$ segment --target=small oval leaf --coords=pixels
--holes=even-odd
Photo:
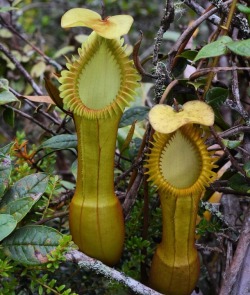
[[[63,236],[61,233],[54,229],[49,227],[36,225],[29,225],[21,228],[17,230],[4,240],[2,245],[4,253],[12,259],[20,263],[31,265],[36,265],[44,263],[48,261],[47,254],[50,254],[59,244],[59,242]]]
[[[228,89],[223,88],[219,87],[212,87],[206,94],[206,101],[210,106],[215,107],[221,106],[226,100],[229,94],[229,93]]]
[[[0,89],[0,105],[1,105],[13,102],[20,101],[15,97],[14,93],[13,95],[10,91],[5,90],[1,91]]]
[[[4,195],[2,200],[1,201],[1,207],[6,205],[11,202],[17,200],[21,198],[28,197],[34,198],[38,194],[42,194],[46,189],[48,182],[48,176],[44,173],[35,173],[37,174],[32,174],[25,177],[15,183]]]
[[[203,58],[208,58],[218,56],[225,54],[226,54],[227,50],[227,46],[226,48],[227,43],[231,42],[232,40],[231,38],[227,36],[224,36],[222,37],[216,41],[210,43],[204,46],[198,53],[194,60],[194,62],[195,62]]]
[[[0,148],[0,153],[5,154],[9,153],[11,149],[14,144],[15,143],[11,142],[10,143]]]
[[[239,147],[242,141],[238,140],[234,140],[222,139],[223,144],[228,148],[230,149],[234,149],[238,147],[238,145]]]
[[[12,215],[17,222],[21,221],[29,212],[33,206],[43,194],[39,193],[38,194],[31,197],[25,197],[14,201],[9,203],[5,206],[4,206],[0,209],[0,213],[3,213]]]
[[[12,168],[11,162],[11,158],[10,157],[5,155],[1,153],[0,154],[0,197],[1,197],[9,183],[9,179]]]
[[[119,124],[119,128],[126,127],[124,126],[132,125],[134,121],[141,121],[145,119],[150,109],[149,107],[139,106],[135,107],[130,108],[124,112],[124,113]]]
[[[228,43],[227,46],[230,50],[236,54],[241,56],[250,57],[250,39],[246,39],[248,40],[235,41]]]
[[[243,168],[245,171],[248,178],[250,178],[250,161],[249,161],[245,163],[243,167]]]
[[[43,144],[39,147],[39,151],[41,149],[49,148],[59,150],[63,149],[76,148],[77,146],[77,135],[63,134],[61,135],[57,135],[49,139],[42,143]]]
[[[17,224],[17,222],[14,217],[8,214],[0,214],[0,241],[1,241],[9,235],[15,228]]]
[[[250,191],[250,187],[249,183],[248,183],[243,175],[239,173],[236,173],[229,179],[228,183],[229,187],[230,187],[235,190],[242,193],[249,193]]]

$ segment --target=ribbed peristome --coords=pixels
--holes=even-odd
[[[126,46],[123,46],[123,39],[106,39],[93,32],[83,44],[81,48],[78,50],[79,56],[72,62],[67,63],[68,70],[62,71],[59,81],[62,85],[60,87],[60,94],[66,107],[76,115],[83,116],[89,119],[103,119],[111,117],[116,114],[120,114],[133,98],[135,94],[135,90],[138,86],[139,76],[136,71],[131,60],[129,60],[125,51]]]
[[[214,163],[216,159],[211,153],[207,151],[207,148],[202,137],[202,129],[199,127],[192,124],[187,124],[171,134],[164,134],[155,132],[154,137],[153,146],[148,160],[146,166],[148,169],[147,173],[149,176],[148,180],[153,182],[161,192],[169,193],[174,196],[178,197],[202,193],[205,187],[211,183],[216,175],[217,174],[211,170],[215,167]]]

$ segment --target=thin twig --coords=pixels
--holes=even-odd
[[[197,250],[205,252],[212,252],[223,253],[225,252],[221,249],[217,247],[209,247],[209,246],[196,243],[195,245],[197,249]]]
[[[246,125],[250,126],[250,118],[246,110],[244,109],[242,104],[240,98],[239,86],[237,69],[236,64],[235,62],[232,62],[232,93],[236,102],[238,111],[246,123]]]
[[[36,222],[35,221],[35,225],[40,225],[45,223],[56,218],[61,218],[68,215],[69,213],[69,211],[64,211],[66,212],[58,212],[51,216],[46,218],[44,218]]]
[[[237,281],[241,269],[249,247],[250,247],[250,205],[245,215],[245,217],[240,236],[236,250],[233,258],[229,268],[224,277],[219,295],[228,295],[233,294],[232,291],[234,286]]]
[[[15,65],[18,70],[22,73],[24,77],[29,83],[32,87],[35,93],[39,95],[43,95],[43,93],[42,91],[32,78],[30,75],[20,63],[5,47],[0,44],[0,51],[4,53]]]
[[[236,65],[232,67],[215,67],[203,68],[196,71],[191,75],[190,74],[189,80],[194,80],[202,76],[206,75],[211,72],[214,73],[216,73],[224,71],[236,71],[237,73],[237,70],[250,70],[250,67],[237,67]]]
[[[199,5],[196,1],[190,0],[183,0],[183,4],[184,3],[197,13],[197,15],[201,16],[202,15],[204,14],[205,10],[202,6]],[[216,15],[214,14],[208,18],[209,21],[215,25],[219,25],[220,22],[220,18]]]
[[[37,120],[35,119],[31,116],[7,104],[2,107],[13,110],[16,114],[17,113],[23,117],[28,119],[39,126],[40,127],[46,131],[51,134],[56,135],[56,133],[52,130],[48,128],[43,124]]]
[[[239,14],[238,15],[237,13],[235,17],[233,17],[233,13],[230,18],[231,18],[230,25],[231,23],[238,28],[245,38],[249,38],[250,32],[250,30],[248,22],[246,18]],[[210,0],[211,3],[213,3],[213,5],[217,7],[220,12],[226,15],[228,15],[230,14],[227,3],[220,0]],[[235,3],[235,5],[237,1],[238,2],[237,0]]]
[[[4,18],[0,16],[0,20],[4,26],[6,28],[16,35],[18,37],[21,39],[30,46],[34,50],[40,55],[41,55],[48,64],[55,66],[58,71],[60,71],[62,70],[62,66],[59,64],[54,60],[53,60],[44,54],[41,50],[28,40],[21,34],[10,24],[7,23]]]
[[[173,80],[166,88],[163,94],[162,95],[161,100],[160,98],[159,104],[164,104],[165,101],[168,95],[173,88],[175,86],[180,82],[177,80]]]
[[[186,39],[189,38],[200,24],[207,19],[217,11],[218,9],[215,7],[200,17],[192,23],[192,25],[187,28],[181,35],[176,42],[172,48],[169,53],[169,55],[171,58],[172,59],[175,55],[182,43],[185,42]],[[229,2],[231,2],[230,0]]]
[[[132,53],[134,64],[138,72],[143,76],[145,76],[153,78],[157,78],[157,76],[146,72],[141,64],[139,57],[139,51],[143,37],[143,35],[142,31],[140,31],[140,35],[141,35],[139,39],[135,44],[133,50],[133,55]]]
[[[236,169],[237,170],[245,176],[246,176],[246,173],[242,167],[238,164],[237,160],[233,157],[228,149],[223,143],[220,137],[216,132],[214,128],[215,127],[209,127],[210,129],[211,134],[213,135],[216,141],[227,155],[229,158],[232,164]]]
[[[125,218],[127,218],[131,208],[134,204],[135,203],[138,192],[143,179],[143,173],[138,173],[135,180],[134,180],[133,184],[130,189],[127,193],[125,199],[125,200],[122,206],[123,208]]]
[[[142,162],[144,159],[144,157],[139,157],[141,158],[136,159],[136,161],[125,171],[120,175],[116,177],[115,182],[115,186],[122,180],[124,180],[133,170],[137,169],[141,166]]]

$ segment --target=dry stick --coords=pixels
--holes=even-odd
[[[250,133],[250,128],[249,126],[239,125],[238,126],[234,126],[227,130],[219,133],[218,134],[221,138],[234,136],[240,133]],[[216,143],[215,138],[209,138],[207,141],[208,145],[210,146],[215,143]]]
[[[18,92],[11,88],[8,89],[18,98],[21,98],[25,100],[25,102],[35,109],[36,109],[37,112],[40,113],[53,122],[54,124],[59,125],[58,129],[56,130],[56,134],[60,131],[63,125],[65,124],[64,119],[61,122],[57,120],[57,119],[50,115],[46,112],[39,108],[32,102],[26,98],[22,95],[18,93]],[[71,134],[73,133],[65,127],[62,128],[68,133]]]
[[[72,132],[65,127],[65,125],[67,122],[67,117],[70,115],[66,114],[65,115],[59,126],[56,131],[57,135],[59,133],[62,128],[69,134],[72,134]]]
[[[166,88],[159,102],[159,104],[164,104],[165,101],[168,95],[175,85],[177,85],[179,81],[177,80],[173,80],[173,82],[172,80]]]
[[[56,135],[55,132],[43,125],[42,123],[35,119],[31,116],[11,106],[6,104],[5,106],[4,104],[4,108],[10,109],[17,113],[23,117],[28,119],[39,126],[43,129],[49,133],[54,134],[52,135]]]
[[[189,34],[188,38],[184,39],[182,43],[178,49],[177,53],[176,53],[174,58],[173,61],[170,61],[171,66],[170,70],[172,71],[173,69],[176,65],[180,57],[179,57],[186,47],[195,30],[196,30],[196,28]],[[209,7],[205,10],[204,9],[204,14],[209,11],[214,7],[211,6]]]
[[[169,54],[169,56],[172,60],[179,48],[186,39],[189,38],[196,29],[201,23],[207,19],[217,11],[218,10],[216,7],[207,12],[192,23],[192,25],[187,28],[181,35],[170,51]],[[230,2],[232,1],[228,1],[226,2]]]
[[[15,65],[19,71],[23,74],[24,78],[27,80],[32,87],[36,94],[41,95],[43,95],[43,93],[39,87],[35,82],[30,75],[19,62],[7,49],[0,44],[0,51],[4,53]]]
[[[125,197],[125,200],[122,206],[124,211],[125,219],[127,218],[131,208],[134,204],[135,203],[139,188],[142,182],[143,178],[143,173],[138,173],[131,187],[127,193]]]
[[[115,182],[114,181],[115,186],[122,180],[123,180],[134,170],[139,168],[142,163],[143,159],[143,157],[142,156],[137,159],[136,160],[130,167],[130,168],[125,171],[120,175],[116,177]]]
[[[242,14],[237,14],[236,17],[232,18],[230,22],[228,23],[232,24],[231,23],[238,28],[245,38],[249,38],[250,34],[250,28],[247,19],[244,17],[242,17]],[[226,14],[228,14],[228,7],[226,2],[215,0],[210,0],[211,3],[219,9],[221,13]],[[237,4],[238,0],[234,3]],[[231,13],[230,11],[229,14]]]
[[[225,26],[221,26],[220,28],[223,28],[222,35],[222,36],[226,35],[230,27],[233,17],[234,12],[236,8],[236,6],[237,0],[233,0],[230,9],[226,22]],[[203,98],[205,98],[206,94],[210,87],[213,79],[215,75],[214,72],[210,72],[207,78],[207,79],[204,91]],[[216,56],[212,61],[211,68],[216,66],[218,64],[220,57],[221,56]]]
[[[230,267],[226,273],[223,280],[221,289],[219,295],[229,295],[233,293],[231,293],[238,276],[240,274],[241,268],[243,264],[244,259],[246,256],[248,249],[250,246],[250,205],[245,215],[245,217],[240,236],[236,250],[233,258]]]
[[[26,43],[31,46],[31,48],[35,50],[38,54],[42,56],[47,63],[52,65],[56,67],[58,71],[60,71],[62,70],[62,66],[55,61],[51,59],[47,56],[38,48],[29,41],[21,34],[11,25],[6,22],[3,17],[0,16],[0,19],[4,26],[21,39]]]
[[[243,168],[242,168],[231,154],[227,147],[224,145],[220,137],[216,132],[213,126],[208,128],[210,129],[210,131],[214,137],[216,141],[229,158],[232,164],[236,169],[237,170],[241,173],[246,177],[246,173]]]
[[[231,194],[241,196],[250,197],[250,193],[236,191],[228,188],[229,187],[217,187],[217,186],[215,187],[211,185],[208,189],[210,190],[210,189],[215,192],[219,192],[225,194]]]
[[[77,263],[80,268],[88,269],[100,274],[104,275],[106,278],[114,280],[128,287],[136,293],[138,294],[145,295],[163,295],[151,289],[137,281],[114,269],[114,268],[109,267],[101,262],[86,255],[77,250],[73,250],[65,254],[66,260],[69,261]]]
[[[68,215],[69,213],[69,211],[64,211],[66,212],[60,212],[56,213],[52,216],[45,218],[42,219],[36,222],[35,221],[35,225],[40,225],[45,223],[56,218],[61,218]]]
[[[145,174],[144,173],[143,184],[144,195],[143,212],[143,223],[142,236],[143,240],[148,240],[148,236],[149,220],[149,197],[148,180],[148,176]],[[141,262],[141,279],[142,283],[143,283],[147,282],[148,278],[147,273],[147,265],[145,261]],[[146,247],[143,247],[142,251],[141,249],[141,254],[145,256],[143,257],[147,257],[148,256],[148,252]]]
[[[140,159],[143,160],[144,156],[144,152],[148,137],[148,135],[151,131],[151,129],[149,125],[148,125],[143,137],[141,145],[139,150],[138,153],[137,157],[135,161],[137,161],[134,163],[139,163]],[[131,175],[130,180],[127,189],[127,193],[128,193],[134,182],[138,173],[139,166],[137,165],[136,164]],[[138,169],[135,169],[136,168]]]
[[[139,57],[139,51],[141,43],[143,38],[143,34],[141,30],[140,32],[140,36],[141,35],[139,39],[135,44],[133,50],[133,55],[132,53],[134,64],[138,72],[139,72],[141,76],[145,76],[153,78],[157,78],[157,76],[146,72],[141,64]]]
[[[200,16],[204,14],[205,10],[202,6],[199,5],[196,1],[190,0],[184,0],[183,3],[190,7],[190,8],[196,12],[196,14]],[[219,25],[220,21],[220,18],[218,16],[214,15],[211,16],[207,19],[215,25]]]
[[[174,1],[172,0],[167,0],[165,5],[163,18],[162,18],[160,27],[158,31],[155,39],[155,43],[153,53],[153,65],[156,65],[158,61],[158,55],[161,43],[162,43],[163,38],[163,34],[167,31],[170,26],[170,25],[174,20]]]
[[[246,125],[250,126],[250,118],[246,110],[243,107],[240,98],[239,86],[237,69],[236,67],[236,63],[234,62],[232,62],[233,67],[232,72],[232,93],[234,97],[235,101],[237,105],[237,109],[236,109],[240,114],[242,116],[246,123]]]
[[[211,72],[213,73],[217,73],[223,71],[229,71],[246,70],[250,70],[250,67],[240,67],[235,66],[231,67],[215,67],[203,68],[196,71],[189,77],[189,80],[192,81]]]
[[[197,250],[207,252],[211,252],[224,253],[224,251],[218,247],[210,247],[205,245],[205,246],[201,244],[196,243],[195,245],[197,249]]]
[[[219,132],[220,137],[226,137],[234,135],[240,133],[245,132],[250,133],[250,126],[246,126],[240,125],[241,126],[236,126],[232,127],[229,129],[220,133]]]

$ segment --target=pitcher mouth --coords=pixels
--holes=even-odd
[[[214,163],[216,159],[211,157],[211,153],[207,151],[207,147],[204,142],[204,139],[201,137],[202,129],[191,124],[188,124],[169,134],[163,134],[156,132],[154,135],[154,139],[153,146],[145,167],[149,170],[146,172],[149,176],[148,180],[153,182],[157,186],[160,191],[164,191],[176,196],[184,196],[196,194],[200,194],[213,180],[216,175],[217,174],[211,170],[215,167]]]
[[[135,89],[139,86],[138,82],[140,79],[133,65],[133,62],[129,60],[125,52],[125,47],[122,40],[114,39],[106,39],[93,32],[78,51],[79,57],[71,63],[67,63],[68,70],[62,71],[62,75],[59,81],[62,85],[60,87],[61,96],[66,107],[75,114],[91,119],[98,119],[111,117],[116,114],[121,114],[125,107],[132,101],[135,94]]]

